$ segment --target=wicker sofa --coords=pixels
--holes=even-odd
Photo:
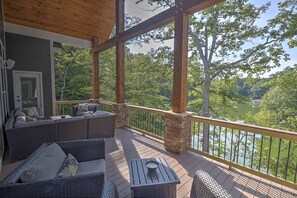
[[[98,138],[107,138],[114,137],[115,127],[115,114],[107,112],[103,112],[99,111],[98,112],[83,116],[78,116],[54,121],[49,119],[47,120],[42,120],[27,122],[20,123],[16,124],[16,120],[20,120],[18,112],[21,110],[11,111],[9,118],[6,123],[5,128],[5,134],[8,145],[10,156],[11,161],[23,159],[27,157],[43,143],[48,142],[54,142],[61,141],[85,139]]]
[[[26,183],[22,183],[20,178],[23,172],[35,162],[44,153],[46,148],[51,143],[44,143],[10,174],[0,183],[0,197],[4,198],[9,197],[9,198],[18,197],[105,197],[118,197],[116,186],[112,183],[105,180],[105,148],[104,139],[94,139],[90,140],[81,140],[60,142],[56,142],[64,152],[65,154],[70,153],[75,157],[78,162],[78,168],[77,175],[65,177],[56,177],[52,179],[43,180]],[[87,165],[91,168],[86,168]],[[85,167],[82,168],[80,172],[80,167]]]

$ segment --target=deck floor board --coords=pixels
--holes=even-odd
[[[129,129],[119,129],[116,133],[115,140],[109,139],[105,141],[115,141],[119,145],[119,149],[112,152],[108,152],[113,150],[108,143],[107,144],[106,152],[109,157],[107,157],[108,170],[112,171],[112,173],[106,173],[112,177],[107,177],[107,179],[117,183],[121,181],[118,185],[119,193],[120,197],[131,197],[131,193],[129,179],[129,170],[127,161],[134,158],[165,157],[180,179],[181,183],[177,185],[177,197],[189,197],[192,184],[192,180],[194,175],[197,170],[202,169],[210,174],[223,188],[229,192],[235,197],[267,197],[267,195],[274,197],[293,197],[294,190],[282,186],[268,181],[234,168],[229,170],[227,165],[215,161],[190,152],[180,155],[168,152],[164,148],[162,142],[151,138],[134,133]],[[118,160],[115,162],[120,162],[118,167],[116,163],[108,161],[113,159]],[[117,171],[118,168],[121,171]]]
[[[228,192],[235,197],[240,197],[244,198],[251,197],[297,197],[297,191],[245,172],[237,169],[231,168],[231,169],[226,165],[191,152],[187,152],[180,155],[165,151],[162,141],[157,140],[134,132],[130,129],[117,129],[116,132],[115,138],[106,139],[106,176],[107,180],[114,182],[117,186],[120,198],[132,198],[130,186],[129,168],[128,164],[129,160],[137,158],[158,158],[162,157],[166,158],[172,169],[173,168],[180,179],[181,183],[177,185],[177,197],[190,197],[192,182],[195,172],[201,169],[207,172]],[[19,162],[12,164],[8,163],[4,163],[0,175],[0,181],[13,170]]]

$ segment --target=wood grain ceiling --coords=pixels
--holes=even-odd
[[[4,0],[4,20],[7,22],[48,31],[83,39],[90,40],[95,36],[99,38],[100,43],[107,40],[115,23],[115,0]]]

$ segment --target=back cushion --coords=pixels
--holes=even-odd
[[[53,143],[53,144],[49,145],[39,157],[33,161],[31,165],[22,173],[20,177],[21,181],[26,183],[31,182],[41,181],[55,178],[61,167],[64,161],[66,156],[64,152],[57,144]]]

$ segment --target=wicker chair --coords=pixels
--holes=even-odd
[[[8,198],[19,197],[98,197],[117,198],[118,196],[116,186],[112,183],[105,180],[105,172],[96,172],[73,176],[71,177],[57,178],[41,181],[29,183],[20,183],[20,174],[41,155],[46,147],[50,144],[44,143],[8,176],[0,183],[0,197],[3,198],[10,197]],[[104,139],[93,139],[91,140],[84,140],[61,142],[57,143],[65,153],[69,153],[73,154],[79,163],[105,158]]]
[[[193,198],[199,198],[197,197],[206,198],[232,198],[232,196],[230,195],[207,173],[204,171],[201,170],[197,171],[195,176],[193,180],[190,197]]]

